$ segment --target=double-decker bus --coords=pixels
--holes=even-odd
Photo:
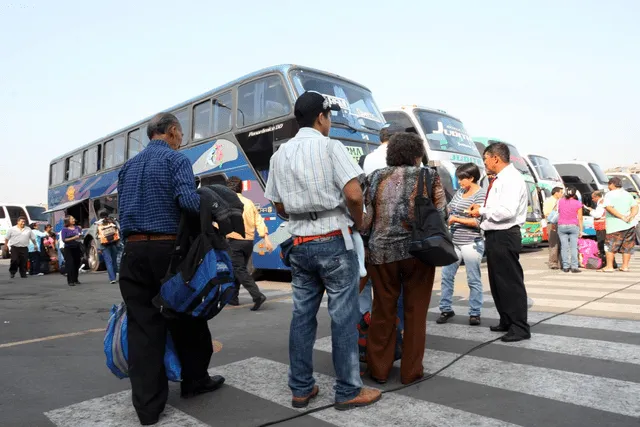
[[[478,149],[484,151],[485,148],[491,144],[499,142],[503,142],[509,147],[510,151],[511,162],[517,170],[521,172],[527,187],[528,202],[527,211],[527,216],[525,224],[521,227],[522,243],[525,246],[537,246],[543,239],[542,221],[543,217],[538,191],[534,178],[531,174],[525,160],[514,145],[495,138],[473,137]]]
[[[415,105],[410,105],[388,110],[383,112],[386,121],[407,130],[416,132],[424,141],[428,159],[437,167],[448,201],[449,202],[459,187],[455,172],[458,166],[465,163],[476,163],[483,173],[484,167],[482,157],[472,139],[468,134],[462,122],[457,118],[441,110],[432,109]]]
[[[185,138],[180,149],[191,161],[196,177],[201,185],[224,183],[229,176],[237,176],[243,180],[244,194],[256,203],[267,225],[272,242],[277,245],[288,238],[284,220],[278,216],[274,207],[264,196],[264,187],[268,178],[270,158],[277,149],[295,135],[298,129],[294,114],[294,103],[298,96],[306,90],[316,90],[341,106],[341,112],[332,111],[331,137],[341,140],[356,161],[379,145],[379,131],[385,122],[370,92],[366,87],[337,75],[296,65],[281,65],[264,69],[245,76],[163,111],[171,112],[180,120]],[[56,230],[61,230],[63,217],[67,214],[74,216],[86,231],[84,241],[91,270],[99,269],[94,223],[98,210],[105,209],[117,218],[117,184],[118,172],[125,161],[143,150],[148,142],[146,129],[149,118],[147,118],[54,159],[50,165],[48,201]],[[272,253],[265,252],[263,239],[256,238],[252,262],[254,269],[286,269],[279,256],[279,248]]]

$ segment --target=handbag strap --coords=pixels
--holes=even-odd
[[[427,168],[420,168],[422,169],[419,174],[418,183],[418,188],[419,192],[418,197],[424,197],[424,190],[426,189],[427,198],[431,199],[431,181],[429,171]]]

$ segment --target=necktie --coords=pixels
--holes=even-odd
[[[489,178],[489,185],[485,196],[484,207],[486,207],[487,201],[491,190],[497,177],[498,176],[493,176]]]

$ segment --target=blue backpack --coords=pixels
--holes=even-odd
[[[124,303],[112,307],[104,339],[104,350],[106,357],[106,365],[116,377],[122,379],[128,377],[128,335],[126,307]],[[170,333],[168,331],[165,349],[165,355],[164,360],[167,378],[171,381],[177,382],[181,382],[181,365],[176,352]]]
[[[196,318],[209,320],[218,314],[231,299],[235,291],[235,284],[231,260],[226,250],[228,245],[222,233],[213,227],[212,206],[219,208],[219,201],[212,189],[205,187],[198,190],[201,200],[199,228],[195,227],[198,221],[183,212],[177,238],[177,245],[166,276],[158,295],[153,299],[153,303],[165,317],[172,318],[182,315],[188,315]]]

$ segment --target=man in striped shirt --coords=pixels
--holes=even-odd
[[[357,324],[359,320],[358,292],[359,268],[355,250],[347,250],[351,240],[346,227],[361,228],[363,219],[363,196],[359,181],[364,178],[362,169],[354,162],[342,143],[328,139],[331,126],[331,112],[341,109],[318,92],[307,91],[297,99],[294,111],[300,130],[294,138],[281,146],[271,159],[270,172],[264,196],[274,203],[279,214],[290,216],[288,231],[294,238],[294,245],[290,255],[292,273],[293,313],[290,331],[290,360],[289,383],[293,395],[292,406],[299,408],[307,406],[310,400],[318,395],[319,389],[313,377],[312,356],[317,327],[316,316],[325,291],[329,294],[328,308],[332,323],[333,360],[336,373],[335,409],[343,410],[370,405],[382,397],[379,391],[362,387],[362,381],[360,377]]]

